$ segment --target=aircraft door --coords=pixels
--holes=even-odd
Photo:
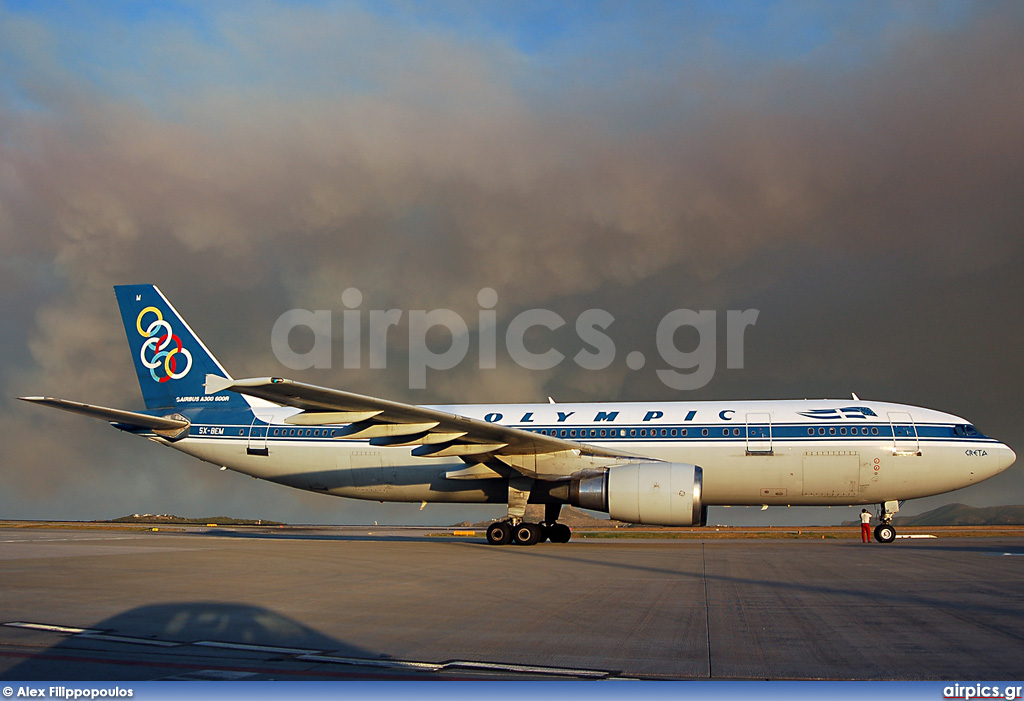
[[[893,433],[893,455],[919,455],[920,445],[916,426],[909,412],[887,412]]]
[[[268,425],[255,416],[249,430],[247,448],[247,454],[265,456],[269,455],[267,438],[268,432]]]
[[[350,454],[350,473],[353,486],[365,492],[382,494],[388,491],[388,483],[382,463],[380,451],[355,451]]]
[[[850,451],[807,451],[803,458],[803,469],[802,492],[804,496],[831,497],[852,497],[858,493],[861,467],[858,453]]]
[[[773,453],[771,414],[766,413],[746,413],[746,421],[747,439],[746,450],[747,454],[769,454]]]

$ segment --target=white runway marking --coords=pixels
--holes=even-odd
[[[176,647],[189,644],[179,642],[167,641],[155,639],[113,635],[100,632],[94,633],[83,633],[75,636],[82,639],[145,645],[163,647]]]
[[[155,681],[236,681],[249,678],[256,676],[256,672],[244,672],[228,670],[196,670],[198,671],[162,678]]]
[[[138,539],[143,536],[114,536],[110,537],[102,537],[80,538],[73,537],[57,538],[38,538],[16,539],[8,539],[0,541],[0,543],[30,543],[53,542],[70,542],[101,541]]]
[[[444,664],[429,663],[397,660],[386,660],[367,658],[344,657],[325,654],[308,654],[299,656],[300,660],[363,666],[367,666],[391,668],[409,668],[434,671],[444,668]]]
[[[498,671],[508,671],[527,674],[542,674],[566,676],[601,677],[608,676],[607,672],[595,670],[574,669],[512,664],[463,661],[447,662],[444,667],[456,667],[480,669]]]
[[[539,675],[602,678],[610,676],[607,671],[477,661],[457,660],[438,663],[406,660],[365,658],[341,656],[318,650],[217,641],[180,642],[156,639],[114,635],[99,630],[69,626],[18,621],[3,623],[2,626],[62,633],[80,639],[164,647],[180,647],[189,646],[291,655],[298,660],[355,666],[413,670],[434,672],[458,668],[475,670]],[[235,674],[231,672],[223,673],[216,670],[207,670],[176,676],[171,679],[212,679],[235,678],[202,675]]]
[[[98,633],[103,631],[84,628],[25,622],[9,622],[2,625],[10,627],[65,633],[67,634]]]
[[[198,646],[238,650],[243,651],[265,652],[298,655],[319,653],[319,650],[257,645],[239,643],[212,641],[198,641],[191,644]]]

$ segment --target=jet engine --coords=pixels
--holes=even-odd
[[[583,471],[572,476],[569,489],[569,503],[579,507],[608,513],[615,520],[632,523],[671,526],[706,525],[706,508],[702,503],[702,468],[691,464],[647,462],[616,466],[604,471]]]

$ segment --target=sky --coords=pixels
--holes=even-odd
[[[392,505],[327,498],[252,480],[124,435],[98,422],[16,402],[18,395],[49,395],[128,409],[142,406],[111,287],[123,283],[157,283],[235,377],[275,375],[415,403],[752,399],[861,396],[957,413],[1019,451],[1024,444],[1021,349],[1024,294],[1024,7],[1014,2],[546,3],[0,2],[0,518],[97,519],[138,512],[266,518],[299,523],[449,523],[498,516],[501,508]],[[389,310],[451,310],[467,321],[470,354],[452,369],[428,371],[424,388],[412,386],[408,322],[389,334],[382,368],[370,367],[368,351],[345,368],[342,314]],[[677,309],[716,312],[716,369],[702,387],[679,389],[664,383],[656,336],[660,321]],[[483,289],[501,331],[525,309],[548,309],[569,322],[557,331],[534,330],[525,340],[534,353],[553,347],[567,358],[549,370],[522,368],[499,342],[494,369],[476,362]],[[274,323],[291,309],[332,312],[332,367],[293,370],[271,348]],[[958,502],[979,506],[1024,503],[1024,467],[1017,465],[992,480],[959,492],[908,502],[904,514]],[[744,524],[833,524],[852,517],[850,509],[711,508],[712,522]],[[610,313],[615,360],[602,370],[579,367],[573,321],[592,308]],[[743,367],[727,367],[727,311],[752,309],[759,314],[742,339]],[[697,348],[705,339],[683,328],[672,341],[679,349]],[[451,340],[439,331],[426,339],[437,353]],[[313,343],[299,329],[289,339],[299,351]],[[642,351],[647,362],[637,369],[626,361],[630,351]]]

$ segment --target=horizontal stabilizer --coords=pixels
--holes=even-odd
[[[216,394],[232,387],[234,383],[234,379],[213,374],[206,374],[204,388],[207,395]]]
[[[18,397],[22,400],[108,421],[108,422],[147,428],[163,433],[173,433],[189,428],[190,422],[183,418],[161,417],[130,411],[98,406],[62,399],[43,397]]]

